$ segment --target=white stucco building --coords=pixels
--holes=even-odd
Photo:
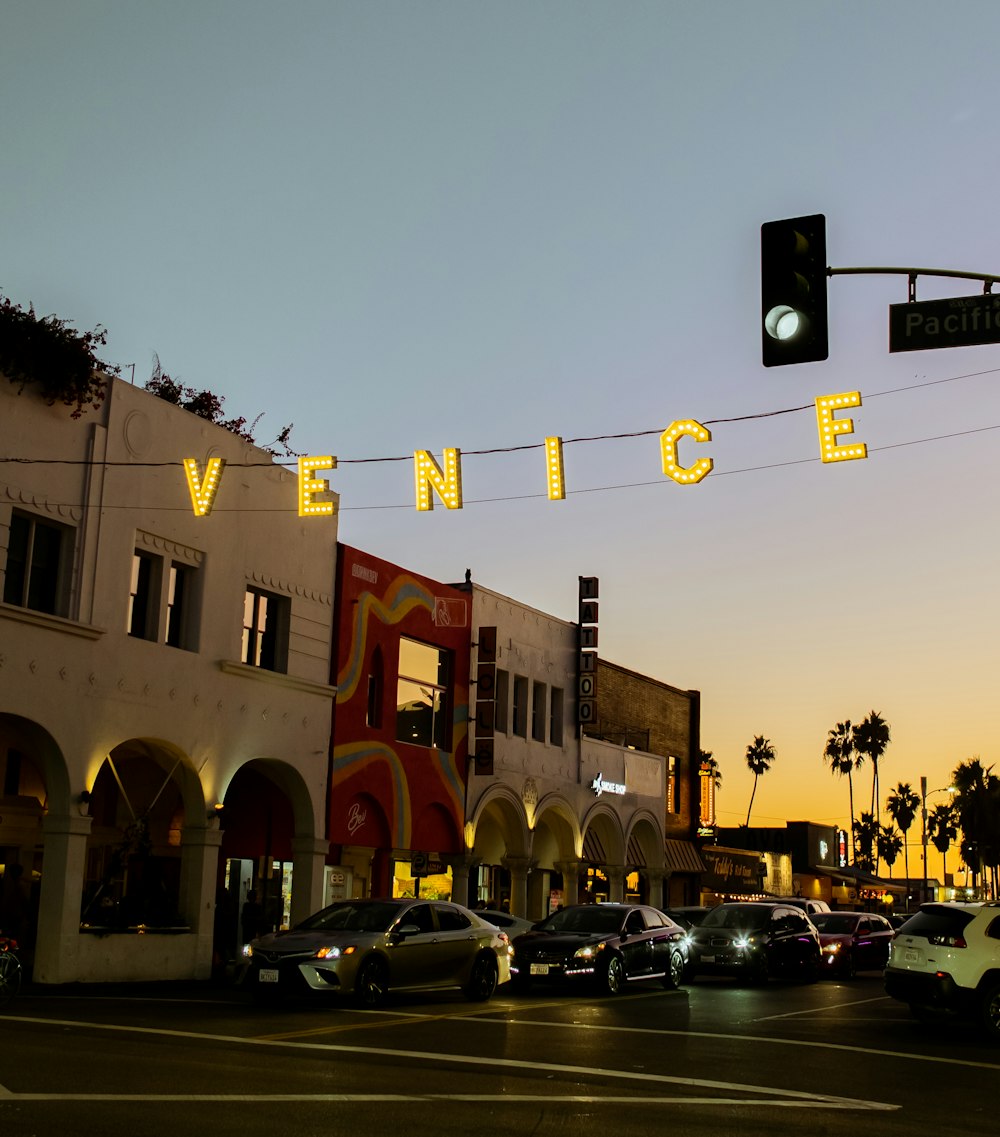
[[[116,379],[102,406],[79,417],[0,380],[0,868],[20,864],[31,884],[33,977],[42,983],[209,976],[220,937],[235,943],[239,908],[250,886],[273,891],[277,923],[303,916],[321,904],[331,708],[331,639],[336,517],[299,519],[297,475],[236,435]],[[196,517],[181,461],[195,457],[201,479],[212,457],[226,462],[211,514]]]

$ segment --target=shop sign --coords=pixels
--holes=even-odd
[[[603,773],[599,773],[590,786],[594,791],[597,797],[601,797],[603,793],[608,793],[616,795],[624,795],[627,791],[627,786],[623,783],[619,783],[603,780]]]
[[[746,853],[707,846],[699,850],[707,871],[701,877],[702,887],[720,893],[739,893],[752,894],[760,891],[760,855],[756,853]]]

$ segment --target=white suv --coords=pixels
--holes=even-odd
[[[1000,903],[974,903],[942,902],[925,904],[896,932],[885,973],[885,989],[888,995],[907,1003],[916,1017],[925,1018],[937,1011],[955,1012],[979,1021],[993,1041],[1000,1041]]]

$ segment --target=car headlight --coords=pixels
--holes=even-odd
[[[838,942],[834,942],[826,945],[822,945],[822,951],[826,953],[833,954],[839,953],[842,947],[842,945]]]
[[[593,959],[606,949],[606,943],[603,941],[597,944],[584,946],[576,950],[573,957],[575,959],[582,959],[586,960]]]
[[[318,949],[313,958],[333,960],[338,959],[342,956],[348,956],[356,951],[356,945],[349,945],[342,948],[337,946],[325,946]]]
[[[248,943],[242,946],[242,955],[248,959],[252,958],[253,954],[253,949],[252,944]]]
[[[744,951],[748,948],[754,946],[754,940],[753,936],[737,936],[735,940],[733,940],[733,947],[738,949],[740,951]]]

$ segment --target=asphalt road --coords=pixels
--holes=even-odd
[[[255,1007],[240,991],[202,986],[28,991],[0,1014],[0,1136],[15,1137],[224,1134],[344,1137],[417,1137],[620,1134],[731,1137],[838,1134],[995,1136],[1000,1050],[958,1023],[923,1028],[882,992],[880,974],[849,982],[779,983],[756,989],[713,978],[673,993],[647,982],[614,999],[585,991],[514,994],[504,988],[485,1006],[447,995],[435,1000],[398,998],[378,1012],[304,1002],[274,1010]]]

